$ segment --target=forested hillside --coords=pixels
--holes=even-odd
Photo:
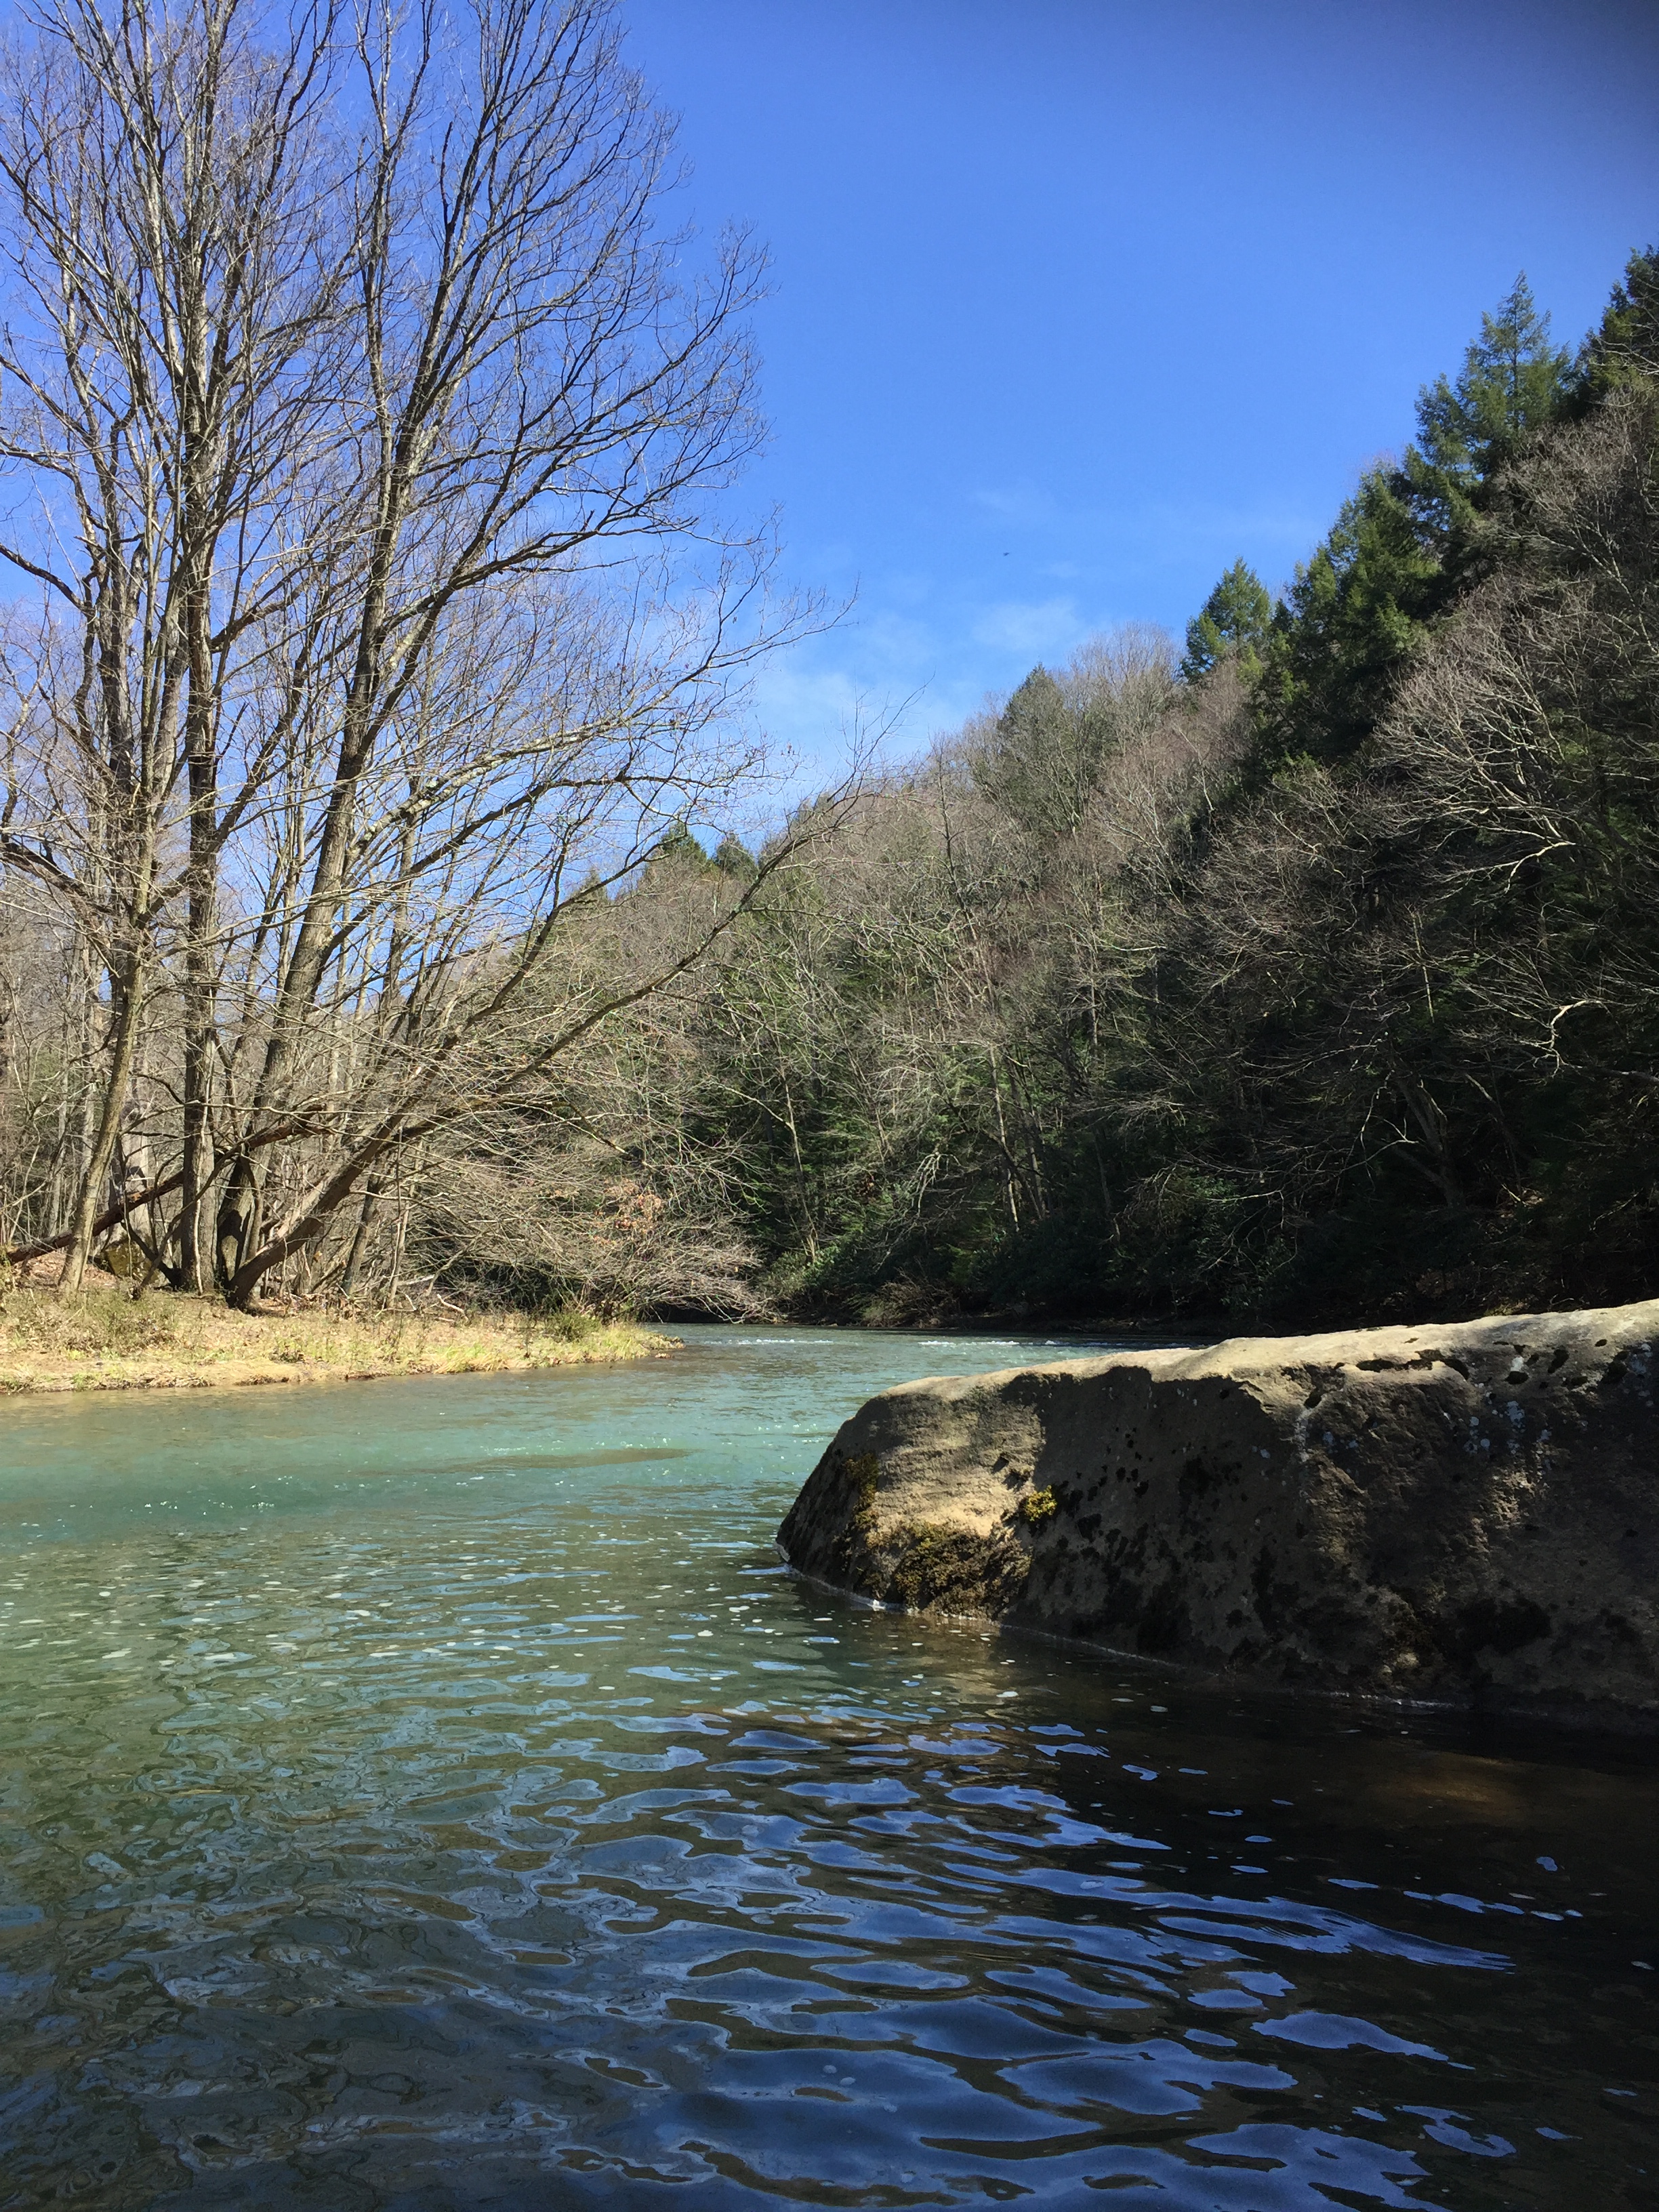
[[[1060,1316],[1195,1313],[1333,1321],[1588,1301],[1651,1292],[1659,1279],[1659,258],[1643,253],[1577,358],[1554,345],[1522,283],[1483,325],[1460,370],[1420,395],[1418,439],[1397,464],[1369,472],[1278,605],[1242,562],[1224,574],[1179,649],[1149,630],[1105,637],[868,791],[838,833],[777,873],[712,966],[637,1023],[614,1026],[556,1113],[465,1163],[466,1195],[429,1216],[430,1252],[673,1309],[773,1310],[880,1319],[1030,1310]],[[613,929],[696,906],[753,864],[730,842],[711,860],[687,836],[611,914]]]
[[[377,619],[371,530],[341,545],[339,577],[277,578],[283,601],[197,665],[165,606],[135,612],[135,696],[183,699],[177,733],[136,793],[78,674],[110,617],[88,586],[83,641],[61,608],[8,633],[9,799],[0,842],[0,1224],[16,1249],[122,1243],[169,1282],[340,1296],[422,1286],[622,1310],[898,1320],[1026,1312],[1067,1319],[1194,1315],[1329,1322],[1626,1298],[1659,1288],[1659,253],[1642,252],[1577,355],[1558,346],[1521,281],[1449,375],[1420,394],[1416,441],[1364,477],[1279,601],[1238,562],[1177,641],[1139,628],[1101,638],[908,763],[811,804],[757,854],[708,835],[745,766],[717,737],[726,679],[754,648],[707,617],[623,629],[512,541],[516,595],[480,592],[443,549],[477,487],[410,532],[397,588],[410,651],[369,667],[366,757],[337,713],[339,672]],[[728,291],[696,314],[719,407],[670,390],[651,434],[671,447],[653,529],[684,531],[684,486],[714,477],[747,433]],[[363,336],[347,299],[319,356],[335,377]],[[218,523],[233,536],[268,494],[256,471]],[[653,276],[625,342],[652,364]],[[198,683],[217,751],[192,751],[187,701]],[[592,422],[625,477],[634,421]],[[300,451],[293,480],[307,500],[336,495]],[[384,490],[371,469],[350,495],[365,514]]]

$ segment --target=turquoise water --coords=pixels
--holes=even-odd
[[[1043,1644],[869,1612],[797,1582],[779,1566],[771,1534],[829,1434],[866,1395],[898,1379],[1059,1355],[1051,1341],[710,1328],[673,1361],[545,1375],[0,1404],[0,1659],[7,1742],[0,1809],[0,2206],[286,2208],[968,2206],[1304,2212],[1335,2206],[1634,2207],[1655,2203],[1655,1790],[1648,1751],[1226,1693]]]

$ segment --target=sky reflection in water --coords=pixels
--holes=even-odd
[[[619,1371],[0,1407],[0,1653],[9,1740],[0,1847],[0,2205],[374,2207],[947,2204],[1277,2212],[1351,2206],[1631,2207],[1655,2203],[1653,2059],[1653,1761],[1641,1747],[1540,1741],[1215,1692],[1045,1646],[869,1613],[797,1583],[777,1566],[769,1536],[827,1433],[869,1391],[905,1376],[1064,1355],[1054,1343],[738,1329],[695,1331],[682,1360]]]

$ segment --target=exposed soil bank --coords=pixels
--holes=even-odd
[[[1586,1717],[1659,1718],[1659,1421],[1654,1395],[1659,1300],[1596,1310],[1294,1338],[1236,1339],[1200,1350],[1147,1350],[902,1386],[874,1398],[842,1426],[779,1531],[784,1554],[802,1572],[890,1605],[993,1619],[1274,1685]]]

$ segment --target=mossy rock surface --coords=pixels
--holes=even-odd
[[[887,1605],[1008,1621],[1221,1675],[1352,1694],[1659,1724],[1659,1300],[1622,1308],[1133,1352],[906,1385],[875,1398],[844,1425],[782,1524],[780,1546],[799,1570]]]

